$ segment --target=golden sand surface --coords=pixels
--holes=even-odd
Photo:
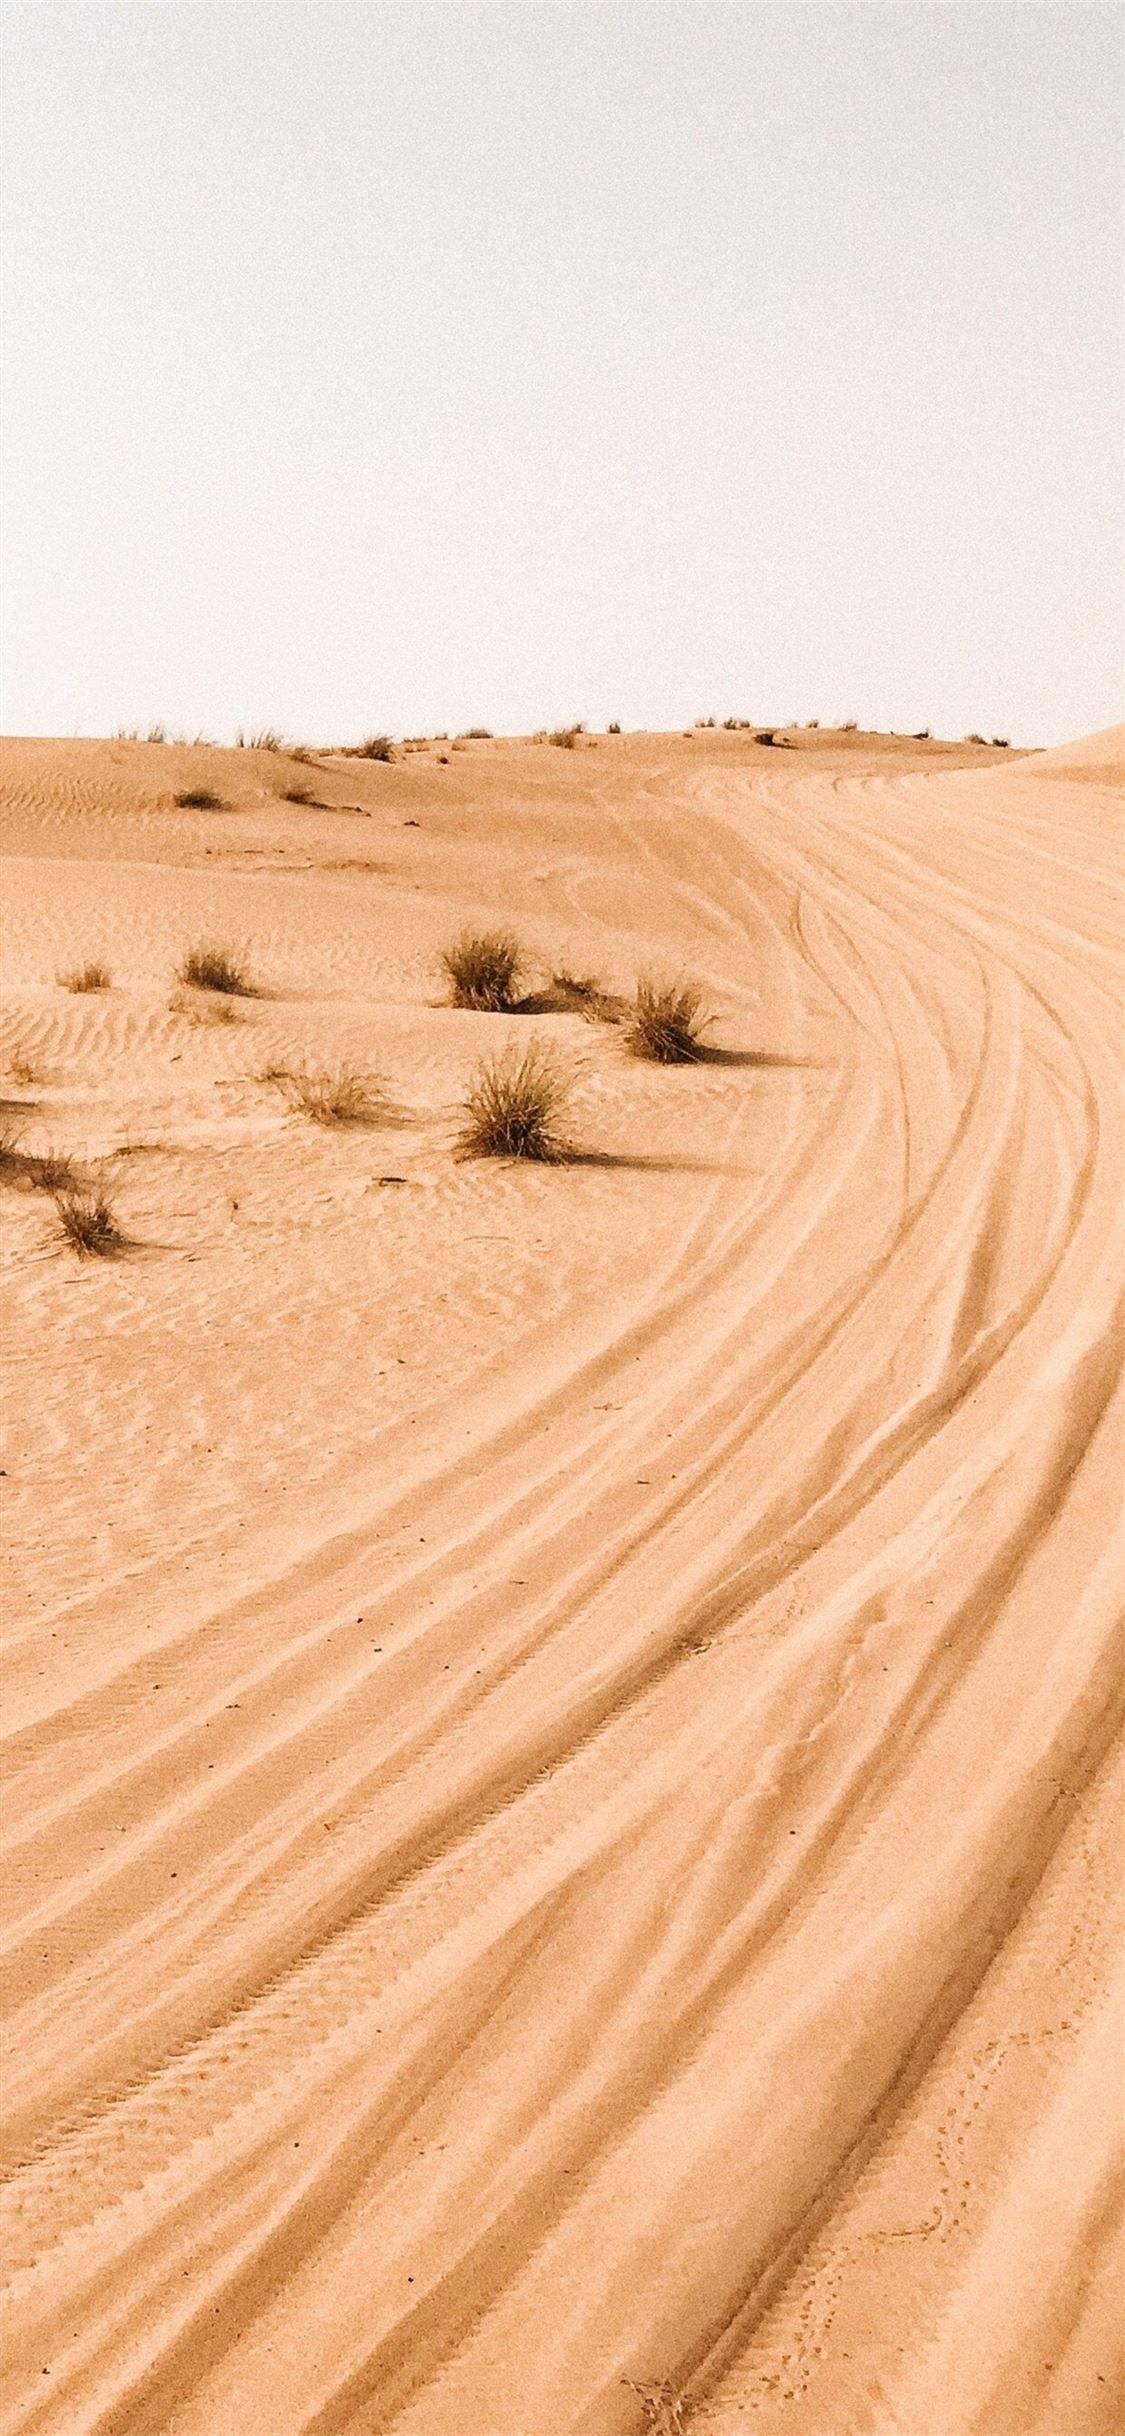
[[[3,2436],[981,2436],[1106,2436],[1125,2422],[1120,2330],[1122,1593],[1120,796],[1125,730],[1041,756],[809,730],[769,749],[745,733],[428,744],[391,762],[133,742],[10,741],[0,757],[5,847],[3,1322],[7,1368],[3,1802]],[[481,1054],[534,1037],[567,1071],[578,1159],[548,1167],[458,1158],[458,1107]],[[715,1015],[705,1063],[663,1069],[551,998],[563,965],[625,995],[644,968],[699,977]],[[525,942],[531,1011],[483,1016],[444,1004],[436,957],[462,925],[503,920]],[[129,1241],[119,1258],[76,1258],[25,1162],[48,1149],[97,1165]],[[324,1128],[295,1112],[269,1071],[345,1064],[383,1081],[378,1123]],[[176,988],[175,967],[202,940],[244,957],[256,994],[224,1003]],[[58,976],[95,958],[112,986],[82,994]]]

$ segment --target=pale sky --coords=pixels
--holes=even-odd
[[[968,0],[507,5],[58,5],[4,7],[4,727],[10,732],[99,734],[152,721],[222,739],[267,723],[310,742],[481,725],[512,733],[564,720],[675,728],[702,714],[1000,734],[1050,744],[1122,716],[1122,25],[1117,6]]]

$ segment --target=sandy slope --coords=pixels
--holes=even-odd
[[[104,1157],[136,1249],[80,1268],[55,1249],[42,1196],[6,1189],[4,1319],[11,1364],[3,1894],[6,2003],[4,2436],[621,2436],[649,2425],[714,2436],[1096,2436],[1125,2412],[1114,2278],[1120,2195],[1120,1500],[1120,965],[1114,795],[1123,734],[1034,759],[823,735],[785,753],[725,735],[417,752],[392,768],[131,744],[6,746],[8,1097],[23,1105],[26,1144]],[[543,972],[563,954],[620,986],[652,959],[711,977],[722,1057],[696,1071],[655,1072],[574,1016],[476,1018],[436,1005],[433,952],[466,914],[516,920]],[[571,1063],[583,1163],[549,1172],[460,1164],[449,1155],[460,1085],[483,1044],[536,1030]],[[386,1075],[401,1116],[378,1132],[324,1133],[287,1114],[263,1067],[349,1055]],[[263,993],[218,1026],[168,997],[183,946],[216,931],[246,950]],[[69,995],[56,971],[98,953],[114,967],[108,996]],[[205,782],[228,799],[223,812],[177,811],[174,791]]]

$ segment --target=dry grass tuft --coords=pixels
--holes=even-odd
[[[316,806],[319,800],[311,788],[301,785],[294,785],[281,790],[281,800],[301,806]]]
[[[352,756],[382,763],[390,763],[394,760],[393,741],[390,736],[382,734],[374,734],[368,736],[358,745],[350,749]]]
[[[441,953],[441,965],[451,986],[452,1004],[479,1011],[505,1012],[512,1008],[523,961],[520,945],[512,933],[501,931],[488,933],[464,930],[452,946]]]
[[[963,740],[968,744],[976,746],[983,746],[987,743],[984,736],[976,732],[972,732]]]
[[[187,986],[228,996],[253,996],[252,986],[244,970],[230,952],[224,948],[211,945],[202,945],[186,953],[177,971],[177,979]]]
[[[577,739],[585,733],[585,722],[577,722],[547,733],[547,741],[554,746],[564,749],[576,749]]]
[[[292,1109],[325,1127],[369,1127],[386,1121],[390,1107],[381,1081],[345,1064],[333,1069],[317,1070],[267,1067],[261,1079],[280,1087]]]
[[[635,1055],[663,1064],[699,1063],[706,1054],[701,1034],[711,1019],[700,1015],[702,995],[695,986],[685,982],[670,982],[651,976],[640,977],[628,1022],[628,1042]]]
[[[111,986],[111,973],[106,965],[96,960],[83,966],[59,975],[59,985],[73,994],[93,994],[107,991]]]
[[[111,1257],[125,1247],[126,1239],[118,1223],[114,1209],[103,1188],[77,1185],[54,1194],[54,1204],[63,1238],[81,1256]]]
[[[466,1121],[458,1141],[462,1156],[511,1158],[551,1164],[566,1160],[570,1147],[562,1128],[567,1099],[566,1083],[543,1046],[534,1040],[525,1049],[510,1048],[498,1058],[483,1063],[472,1078],[465,1100]]]
[[[174,801],[177,807],[204,810],[216,810],[225,808],[225,800],[209,788],[200,786],[179,791],[174,795]]]
[[[236,748],[279,752],[283,750],[283,740],[279,732],[269,728],[253,732],[246,732],[239,730],[236,737]]]
[[[492,740],[493,732],[485,727],[477,726],[465,731],[458,731],[458,741]]]

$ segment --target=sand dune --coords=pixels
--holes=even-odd
[[[139,744],[12,743],[3,750],[8,925],[3,1052],[25,1146],[104,1161],[132,1248],[117,1261],[73,1261],[18,1171],[3,1197],[9,1395],[3,1957],[7,2028],[2,2436],[668,2436],[1108,2436],[1125,2414],[1120,2334],[1121,1046],[1117,732],[1035,757],[822,733],[783,753],[738,734],[427,747],[393,764]],[[620,990],[651,963],[709,982],[717,1055],[696,1069],[654,1069],[572,1013],[476,1017],[441,1005],[434,955],[464,919],[514,922],[540,982],[564,959]],[[548,1039],[571,1072],[579,1163],[545,1170],[455,1158],[459,1095],[483,1046]],[[325,1132],[291,1113],[265,1069],[346,1059],[383,1077],[392,1111],[379,1127]],[[243,953],[258,989],[222,1023],[172,982],[183,949],[209,935]],[[112,969],[108,993],[71,994],[57,974],[96,955]],[[224,808],[176,807],[197,786]]]

